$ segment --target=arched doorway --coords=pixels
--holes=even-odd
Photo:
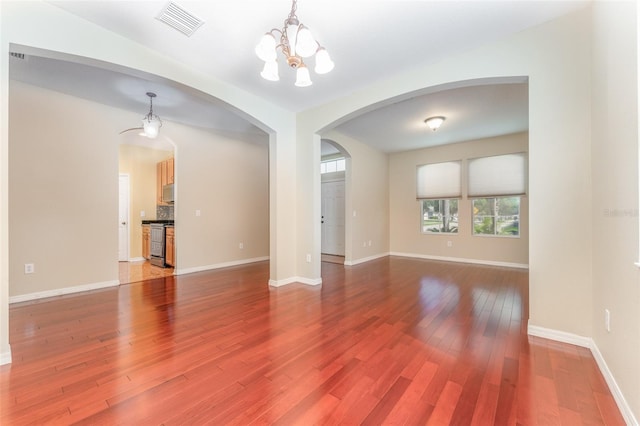
[[[346,150],[336,142],[329,139],[321,139],[321,159],[320,163],[321,183],[321,255],[322,261],[344,264],[347,257],[347,207],[348,167],[350,163],[350,157]]]

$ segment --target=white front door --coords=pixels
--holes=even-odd
[[[321,186],[321,208],[322,214],[321,253],[328,254],[345,256],[345,180],[340,181],[323,182]]]
[[[129,195],[130,190],[129,183],[129,174],[120,174],[119,177],[119,246],[118,261],[129,261]]]

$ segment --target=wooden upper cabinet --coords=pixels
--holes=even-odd
[[[163,186],[167,184],[167,161],[164,161],[160,163],[161,167],[161,178],[162,184]]]
[[[157,202],[158,206],[163,204],[162,199],[162,189],[163,185],[162,176],[163,162],[159,162],[158,164],[157,162]]]
[[[174,182],[174,158],[169,158],[171,159],[166,160],[166,174],[167,178],[166,180],[167,184],[173,184]]]
[[[157,163],[157,205],[169,205],[162,201],[162,196],[163,186],[174,183],[174,159],[170,157],[170,159]]]

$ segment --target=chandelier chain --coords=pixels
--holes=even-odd
[[[297,14],[296,16],[297,6],[297,0],[293,0],[292,3],[292,7],[289,15],[287,19],[286,21],[285,19],[285,28],[288,21],[295,18],[297,21]]]

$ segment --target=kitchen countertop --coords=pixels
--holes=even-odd
[[[142,220],[142,225],[151,224],[162,224],[174,226],[174,220]]]

